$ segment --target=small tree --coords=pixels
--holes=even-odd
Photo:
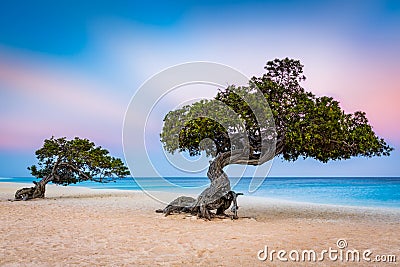
[[[115,178],[129,176],[129,170],[120,159],[109,156],[109,152],[105,149],[95,146],[95,144],[87,139],[83,139],[76,137],[70,141],[65,138],[55,138],[53,137],[44,141],[43,147],[36,151],[36,156],[38,160],[38,166],[34,165],[28,168],[33,176],[41,180],[38,182],[34,182],[35,186],[30,188],[24,188],[17,191],[15,195],[15,199],[20,200],[25,200],[35,198],[43,198],[45,195],[45,187],[47,183],[51,182],[55,184],[67,186],[67,185],[89,180],[99,182],[106,182]]]
[[[304,80],[303,67],[299,61],[286,58],[270,61],[265,65],[266,73],[261,77],[253,77],[247,87],[238,87],[233,85],[219,91],[214,100],[206,101],[201,101],[168,113],[165,118],[161,136],[161,140],[166,150],[171,153],[178,151],[187,151],[192,155],[198,155],[202,150],[214,157],[207,174],[211,182],[210,186],[202,192],[196,201],[184,202],[183,208],[176,205],[176,200],[163,211],[167,214],[175,210],[196,212],[201,216],[209,219],[211,215],[210,210],[217,209],[217,214],[226,210],[235,199],[235,194],[230,189],[230,181],[222,169],[229,164],[260,165],[277,156],[281,156],[284,160],[293,161],[300,157],[307,158],[313,158],[322,162],[345,159],[361,156],[369,157],[376,156],[388,156],[393,149],[382,139],[376,135],[369,124],[365,113],[358,111],[353,114],[347,114],[339,107],[339,102],[330,97],[317,97],[300,86],[300,82]],[[262,125],[250,106],[257,106],[257,95],[254,87],[258,88],[268,102],[274,119],[274,128],[270,121]],[[202,115],[207,110],[217,114],[225,111],[218,107],[221,102],[235,112],[244,125],[240,130],[239,122],[231,116],[226,115],[222,123]],[[273,153],[262,153],[261,144],[266,138],[270,140],[272,135],[276,141]],[[239,131],[244,131],[247,143],[241,138],[237,138]],[[247,98],[254,103],[242,100],[243,91],[251,97]],[[204,140],[212,140],[212,145],[204,145]]]

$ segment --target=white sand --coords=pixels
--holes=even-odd
[[[209,222],[182,214],[165,217],[154,212],[155,209],[164,208],[164,204],[160,203],[141,192],[135,191],[99,190],[77,187],[48,186],[46,199],[12,202],[6,200],[13,197],[16,190],[29,185],[10,183],[0,183],[0,266],[53,266],[57,265],[108,266],[162,265],[171,266],[274,266],[299,265],[308,266],[312,263],[280,262],[276,260],[262,262],[257,259],[257,252],[266,245],[271,249],[299,250],[312,249],[319,251],[331,247],[337,249],[336,242],[339,238],[344,238],[348,243],[348,248],[361,250],[372,249],[373,255],[382,254],[394,254],[400,262],[400,209],[353,208],[336,206],[286,202],[254,197],[239,196],[239,220],[217,219]],[[333,262],[327,259],[317,264],[328,266],[345,266],[349,263]],[[177,194],[163,193],[166,199],[174,199]]]

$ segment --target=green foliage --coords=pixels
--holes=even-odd
[[[277,145],[280,149],[279,153],[285,160],[295,160],[301,156],[314,158],[321,161],[347,159],[354,156],[388,156],[393,149],[382,139],[377,137],[369,124],[365,113],[359,111],[352,114],[347,114],[339,107],[339,102],[330,97],[317,97],[300,86],[300,82],[306,78],[302,74],[302,66],[298,60],[286,59],[267,62],[267,73],[260,78],[253,77],[252,80],[264,94],[274,114],[276,128],[281,141]]]
[[[258,147],[253,143],[260,141],[260,132],[271,128],[271,135],[274,135],[274,126],[272,114],[266,102],[260,102],[259,97],[263,98],[262,94],[248,87],[238,87],[232,86],[226,89],[233,93],[228,96],[226,101],[222,101],[217,97],[212,100],[203,100],[170,112],[165,116],[163,130],[160,136],[166,150],[171,153],[177,151],[188,151],[190,155],[198,155],[201,151],[205,151],[207,155],[214,156],[219,153],[231,151],[231,148],[236,149],[244,149],[243,139],[247,139],[247,136],[254,137],[248,141],[253,144],[253,148]],[[258,116],[264,123],[259,125],[253,112],[254,110]],[[219,94],[223,94],[222,90]]]
[[[36,151],[36,156],[38,160],[38,166],[34,165],[28,168],[33,176],[40,178],[49,178],[53,183],[58,184],[66,185],[87,180],[91,180],[99,182],[105,182],[116,177],[124,177],[129,175],[129,170],[124,164],[121,159],[109,156],[109,152],[105,149],[95,146],[95,144],[87,139],[81,139],[77,137],[69,141],[65,137],[57,139],[53,137],[44,141],[43,147]]]
[[[352,114],[347,114],[339,107],[339,102],[330,97],[317,97],[300,86],[300,82],[304,80],[303,67],[299,61],[286,58],[281,60],[277,59],[268,62],[265,67],[266,73],[261,77],[253,77],[247,87],[237,87],[233,85],[219,91],[214,100],[201,101],[168,113],[164,120],[164,126],[160,137],[166,150],[172,153],[176,151],[188,151],[193,156],[204,150],[210,155],[230,151],[233,146],[240,146],[232,136],[241,131],[245,132],[250,142],[252,153],[256,153],[260,146],[261,138],[273,135],[272,129],[265,135],[260,134],[269,128],[274,126],[269,122],[262,127],[255,115],[254,106],[257,107],[258,95],[253,94],[255,86],[260,90],[267,101],[275,121],[276,151],[275,155],[281,156],[286,160],[295,160],[301,157],[305,158],[310,157],[323,162],[359,156],[371,157],[376,156],[388,156],[393,149],[382,139],[377,136],[369,124],[365,113],[359,111]],[[209,116],[204,116],[204,107],[226,120],[215,120]],[[205,138],[210,138],[213,142],[213,146],[201,147],[201,141]],[[240,96],[244,90],[251,96],[246,101]],[[227,115],[226,109],[234,110],[236,116]],[[216,103],[223,103],[225,109],[216,108]]]
[[[212,100],[202,100],[191,105],[185,106],[180,109],[170,112],[166,118],[163,130],[161,134],[161,139],[164,144],[167,151],[173,153],[177,150],[181,151],[186,150],[192,155],[198,155],[203,149],[209,155],[215,156],[215,152],[228,151],[230,148],[230,141],[227,130],[233,132],[237,132],[243,128],[243,122],[235,115],[234,111],[228,108],[218,101]],[[208,138],[214,142],[200,142]]]

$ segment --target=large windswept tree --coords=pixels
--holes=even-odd
[[[17,191],[15,195],[15,199],[20,200],[25,200],[35,198],[43,198],[45,195],[45,187],[49,182],[60,185],[67,185],[89,180],[99,182],[106,182],[119,177],[124,177],[130,174],[128,169],[120,159],[109,156],[109,152],[105,149],[100,147],[96,147],[95,144],[87,139],[83,139],[76,137],[70,141],[65,138],[55,138],[53,137],[44,141],[43,147],[36,151],[36,156],[38,160],[38,166],[34,165],[28,168],[33,176],[41,180],[38,182],[34,182],[35,186],[30,188],[23,188]]]
[[[222,169],[230,164],[260,165],[277,156],[289,161],[294,161],[300,158],[313,158],[322,162],[345,159],[361,156],[369,157],[378,156],[388,156],[392,148],[382,139],[377,136],[369,124],[365,113],[358,111],[352,114],[347,114],[341,109],[339,102],[330,97],[318,97],[304,89],[300,84],[305,78],[303,74],[303,65],[297,60],[285,58],[269,61],[265,67],[266,73],[261,77],[253,77],[247,87],[230,86],[219,91],[214,100],[202,101],[169,112],[164,119],[164,125],[161,135],[161,140],[167,152],[186,151],[193,155],[198,155],[203,151],[214,157],[207,175],[211,182],[210,186],[201,193],[197,200],[183,201],[176,200],[162,211],[167,214],[175,210],[193,212],[208,219],[211,215],[210,210],[217,209],[217,213],[223,213],[235,199],[234,192],[230,191],[230,181]],[[264,118],[267,122],[261,120],[253,108],[260,99],[259,91],[269,104],[270,110],[264,113],[272,115],[275,123],[270,122],[268,116]],[[204,113],[205,109],[207,114],[226,112],[225,118],[216,120]],[[262,151],[263,142],[273,146],[273,151]],[[235,113],[236,117],[230,115],[221,107],[221,103]],[[247,95],[246,102],[242,96]]]

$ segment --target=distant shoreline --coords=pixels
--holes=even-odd
[[[301,177],[277,178],[267,177],[254,193],[249,192],[250,178],[245,177],[241,179],[235,178],[231,178],[231,184],[234,191],[243,193],[247,196],[259,198],[270,198],[281,202],[326,205],[353,207],[365,207],[383,209],[400,209],[400,178],[394,177],[358,178],[351,177],[309,178]],[[191,178],[193,177],[169,177],[165,180],[161,178],[140,178],[135,180],[129,176],[128,178],[106,183],[86,182],[75,184],[68,187],[81,187],[105,190],[112,189],[117,190],[140,191],[156,192],[158,191],[179,193],[185,195],[192,195],[197,196],[202,190],[208,186],[209,180],[205,177]],[[0,178],[0,183],[9,182],[26,183],[31,187],[35,177]]]
[[[283,200],[278,198],[258,196],[251,196],[245,195],[239,197],[237,202],[241,205],[256,207],[260,209],[272,206],[275,207],[282,207],[282,209],[294,209],[299,211],[304,210],[320,210],[326,212],[341,212],[362,215],[391,215],[398,216],[400,221],[400,208],[382,207],[357,206],[345,205],[338,205],[318,203]],[[157,202],[161,207],[167,204],[175,198],[182,195],[182,192],[151,191],[135,190],[111,189],[100,189],[84,187],[78,185],[74,186],[62,186],[49,184],[47,187],[46,196],[47,199],[57,198],[61,199],[66,198],[82,198],[105,197],[109,196],[120,197],[133,195],[142,195],[149,198],[149,201]],[[25,183],[0,182],[0,201],[5,200],[12,199],[16,190],[23,187],[29,187],[33,184]],[[195,198],[198,194],[186,194]],[[5,193],[9,193],[7,198]]]

